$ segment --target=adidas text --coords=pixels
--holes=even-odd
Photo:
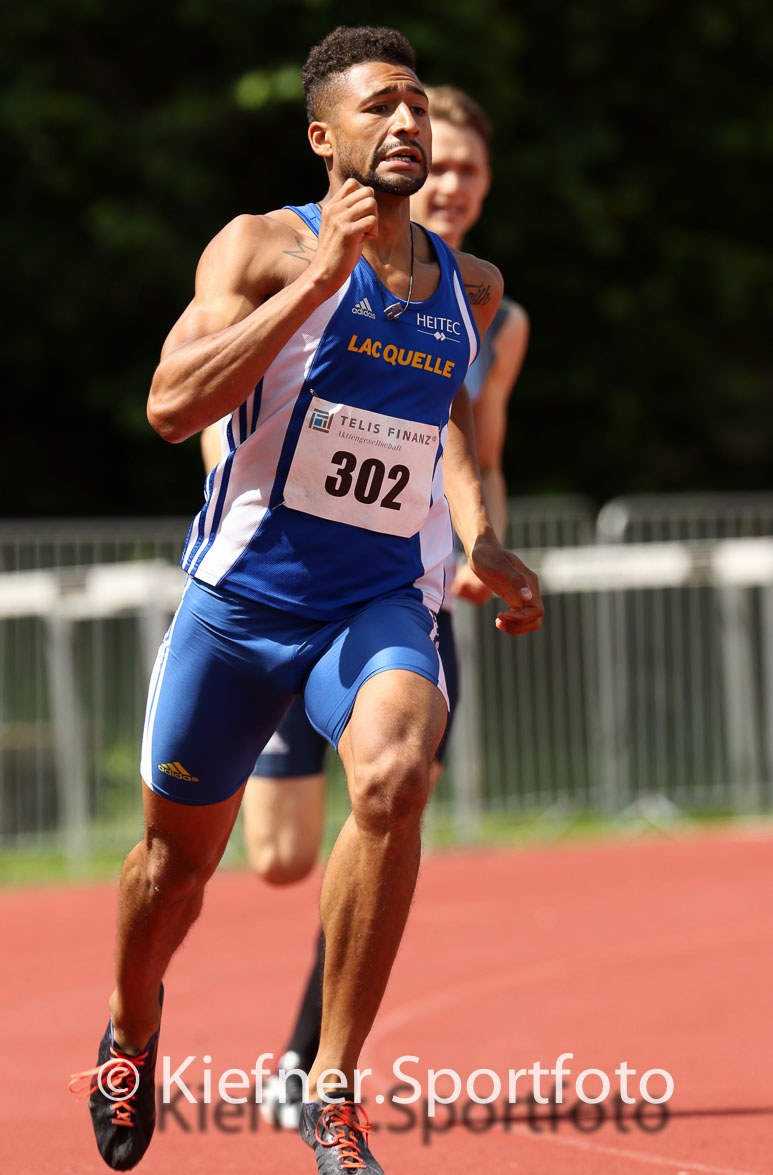
[[[366,297],[352,307],[352,313],[375,319],[375,314],[372,310],[371,306],[367,297]]]
[[[191,782],[199,782],[198,778],[190,774],[181,763],[177,762],[171,763],[161,763],[157,765],[158,770],[174,778],[185,780]]]

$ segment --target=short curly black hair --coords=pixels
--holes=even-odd
[[[327,93],[332,79],[354,65],[372,62],[382,62],[405,66],[415,72],[416,65],[414,52],[409,42],[399,31],[384,27],[354,26],[339,26],[311,49],[302,71],[302,78],[309,122],[324,117]]]

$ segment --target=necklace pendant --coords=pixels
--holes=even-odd
[[[387,306],[384,294],[384,285],[376,274],[383,305],[385,318],[390,321],[398,319],[407,309],[410,304],[413,289],[414,275],[414,240],[413,225],[411,222],[410,227],[411,258],[410,260],[410,274],[408,294],[407,298],[404,303],[397,301]]]

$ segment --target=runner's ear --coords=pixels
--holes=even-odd
[[[308,132],[308,136],[311,147],[315,154],[316,154],[331,160],[333,153],[332,130],[329,123],[321,122],[313,122],[309,125]]]

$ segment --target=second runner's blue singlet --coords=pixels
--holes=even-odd
[[[444,564],[452,539],[440,463],[451,403],[477,353],[480,342],[455,258],[440,237],[428,232],[441,271],[437,290],[424,302],[414,302],[393,322],[384,316],[384,300],[395,301],[363,258],[337,292],[317,308],[290,338],[246,401],[221,423],[223,459],[207,478],[204,506],[192,523],[182,559],[183,569],[200,581],[312,619],[332,620],[394,591],[410,591],[435,613],[441,605],[444,589]],[[318,236],[321,213],[316,204],[291,208]]]

